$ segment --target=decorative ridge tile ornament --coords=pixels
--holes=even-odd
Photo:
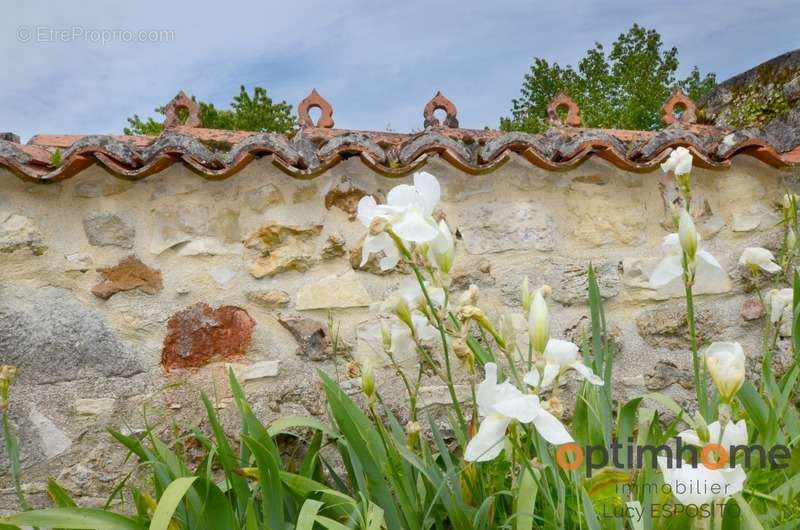
[[[65,180],[96,164],[121,179],[138,180],[160,172],[178,162],[210,181],[229,178],[259,157],[270,157],[273,164],[294,178],[307,179],[318,176],[347,159],[358,156],[365,165],[383,176],[403,177],[419,169],[430,155],[437,155],[459,170],[475,175],[492,172],[509,160],[512,153],[544,170],[572,169],[595,155],[626,171],[643,172],[655,171],[673,148],[681,146],[691,150],[697,166],[708,169],[728,169],[732,157],[744,153],[776,168],[800,166],[800,134],[794,132],[779,138],[760,129],[731,130],[697,123],[696,104],[677,89],[661,109],[667,128],[657,131],[580,128],[580,107],[567,94],[558,94],[548,106],[548,121],[558,128],[539,134],[460,128],[455,105],[439,91],[426,105],[423,114],[425,131],[412,133],[334,129],[332,105],[314,89],[298,106],[300,130],[285,134],[206,129],[201,127],[198,105],[182,91],[166,106],[165,130],[157,137],[114,135],[37,135],[24,145],[11,133],[0,135],[0,165],[25,180],[44,183]],[[188,118],[182,126],[177,114],[180,109],[188,110]],[[314,107],[322,111],[315,124],[308,113]],[[567,114],[563,124],[557,110],[566,107]],[[441,123],[434,111],[442,110],[447,114]]]

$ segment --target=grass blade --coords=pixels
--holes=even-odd
[[[538,490],[538,486],[537,482],[528,468],[523,468],[519,476],[519,485],[515,499],[516,505],[516,509],[515,530],[532,530],[534,521],[534,509]]]
[[[48,479],[47,491],[49,496],[55,505],[59,507],[76,507],[77,505],[68,492],[63,488],[53,479]]]
[[[142,530],[146,528],[142,521],[123,515],[99,509],[72,507],[65,507],[23,512],[0,519],[1,524],[24,526],[35,526],[49,528],[70,528],[82,530]]]
[[[735,493],[733,497],[740,509],[742,521],[746,524],[743,526],[749,530],[764,530],[757,517],[750,506],[740,493]]]
[[[296,525],[296,530],[313,530],[319,510],[323,507],[323,503],[312,499],[308,499],[304,503],[299,513]]]
[[[169,526],[176,509],[187,492],[191,487],[197,477],[183,477],[177,479],[170,484],[164,492],[159,501],[150,524],[149,530],[167,530]]]
[[[200,394],[202,399],[217,443],[217,449],[219,457],[228,485],[234,492],[239,513],[245,512],[250,495],[250,491],[245,479],[235,474],[235,470],[239,467],[236,459],[214,409],[213,405],[209,399],[205,394]]]
[[[749,381],[745,381],[738,393],[737,397],[758,429],[763,435],[767,435],[770,431],[769,426],[769,408],[753,385]]]
[[[391,528],[403,528],[408,526],[401,521],[400,513],[394,498],[385,478],[383,468],[386,464],[388,457],[382,442],[372,423],[364,414],[344,393],[338,385],[324,373],[320,372],[321,377],[327,398],[337,425],[350,446],[353,453],[358,454],[367,482],[367,488],[381,508],[385,511],[387,524]]]
[[[249,436],[243,436],[242,438],[255,458],[260,472],[259,481],[261,488],[263,523],[271,530],[281,530],[284,526],[283,494],[280,476],[280,460],[272,451],[258,440]]]

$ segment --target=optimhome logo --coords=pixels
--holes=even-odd
[[[620,469],[640,469],[649,461],[651,467],[656,468],[659,456],[666,458],[668,468],[680,469],[685,466],[695,468],[700,464],[711,470],[716,470],[728,466],[733,469],[737,461],[747,468],[752,467],[755,454],[759,466],[767,466],[773,470],[786,469],[791,452],[788,446],[776,444],[767,450],[764,446],[757,444],[723,446],[717,443],[707,443],[702,448],[685,443],[676,435],[674,449],[668,445],[636,445],[631,437],[626,444],[615,442],[607,446],[602,445],[580,446],[574,443],[570,443],[559,446],[556,452],[557,463],[563,470],[572,471],[584,466],[587,477],[591,477],[594,471],[610,466]],[[688,457],[688,462],[684,462],[684,457]]]

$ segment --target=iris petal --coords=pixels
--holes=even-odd
[[[360,200],[357,206],[357,218],[364,226],[368,227],[377,213],[377,204],[373,196],[363,196]]]
[[[428,216],[432,214],[434,209],[440,200],[441,192],[440,185],[436,177],[426,172],[419,172],[414,175],[414,186],[418,194],[424,213]]]
[[[438,234],[438,229],[432,220],[427,219],[415,208],[404,213],[399,220],[393,223],[392,228],[397,235],[404,240],[419,243],[429,242],[435,239]]]
[[[561,422],[554,416],[545,410],[541,409],[539,413],[533,420],[533,424],[538,432],[545,440],[554,445],[559,445],[573,442],[574,440]]]
[[[396,255],[399,261],[399,253],[393,240],[387,233],[381,233],[375,236],[369,235],[366,237],[362,246],[362,259],[360,265],[362,268],[367,262],[371,254],[382,252],[388,258],[387,265]],[[396,261],[388,268],[392,268],[398,262]],[[381,265],[382,270],[388,270],[383,268],[383,265]]]
[[[597,375],[592,371],[592,369],[585,365],[580,361],[578,361],[571,365],[571,366],[581,377],[593,385],[602,386],[604,385],[604,381]]]
[[[406,208],[418,205],[418,194],[413,186],[405,184],[400,184],[389,191],[387,195],[387,205],[395,207],[402,207]]]
[[[676,279],[682,277],[683,271],[680,256],[672,255],[661,260],[658,265],[649,278],[649,287],[653,289],[660,289]]]
[[[480,462],[492,460],[498,456],[503,448],[503,443],[507,427],[512,419],[496,415],[491,415],[483,420],[480,425],[477,433],[469,442],[465,450],[464,459],[469,462]]]
[[[504,416],[515,419],[523,423],[530,423],[541,411],[538,397],[531,394],[520,394],[520,396],[515,398],[496,403],[495,402],[494,409],[496,412]]]
[[[561,367],[557,364],[553,363],[547,363],[544,368],[542,377],[541,386],[545,388],[550,386],[561,371]]]
[[[550,362],[566,367],[571,365],[577,358],[579,349],[577,345],[569,341],[557,339],[550,339],[548,342],[544,352],[545,359]]]

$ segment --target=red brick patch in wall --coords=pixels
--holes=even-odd
[[[234,306],[224,306],[214,309],[204,303],[197,303],[174,314],[168,321],[168,329],[162,352],[161,365],[167,371],[176,368],[192,368],[204,366],[212,361],[229,359],[243,355],[251,343],[255,322],[244,309]]]

